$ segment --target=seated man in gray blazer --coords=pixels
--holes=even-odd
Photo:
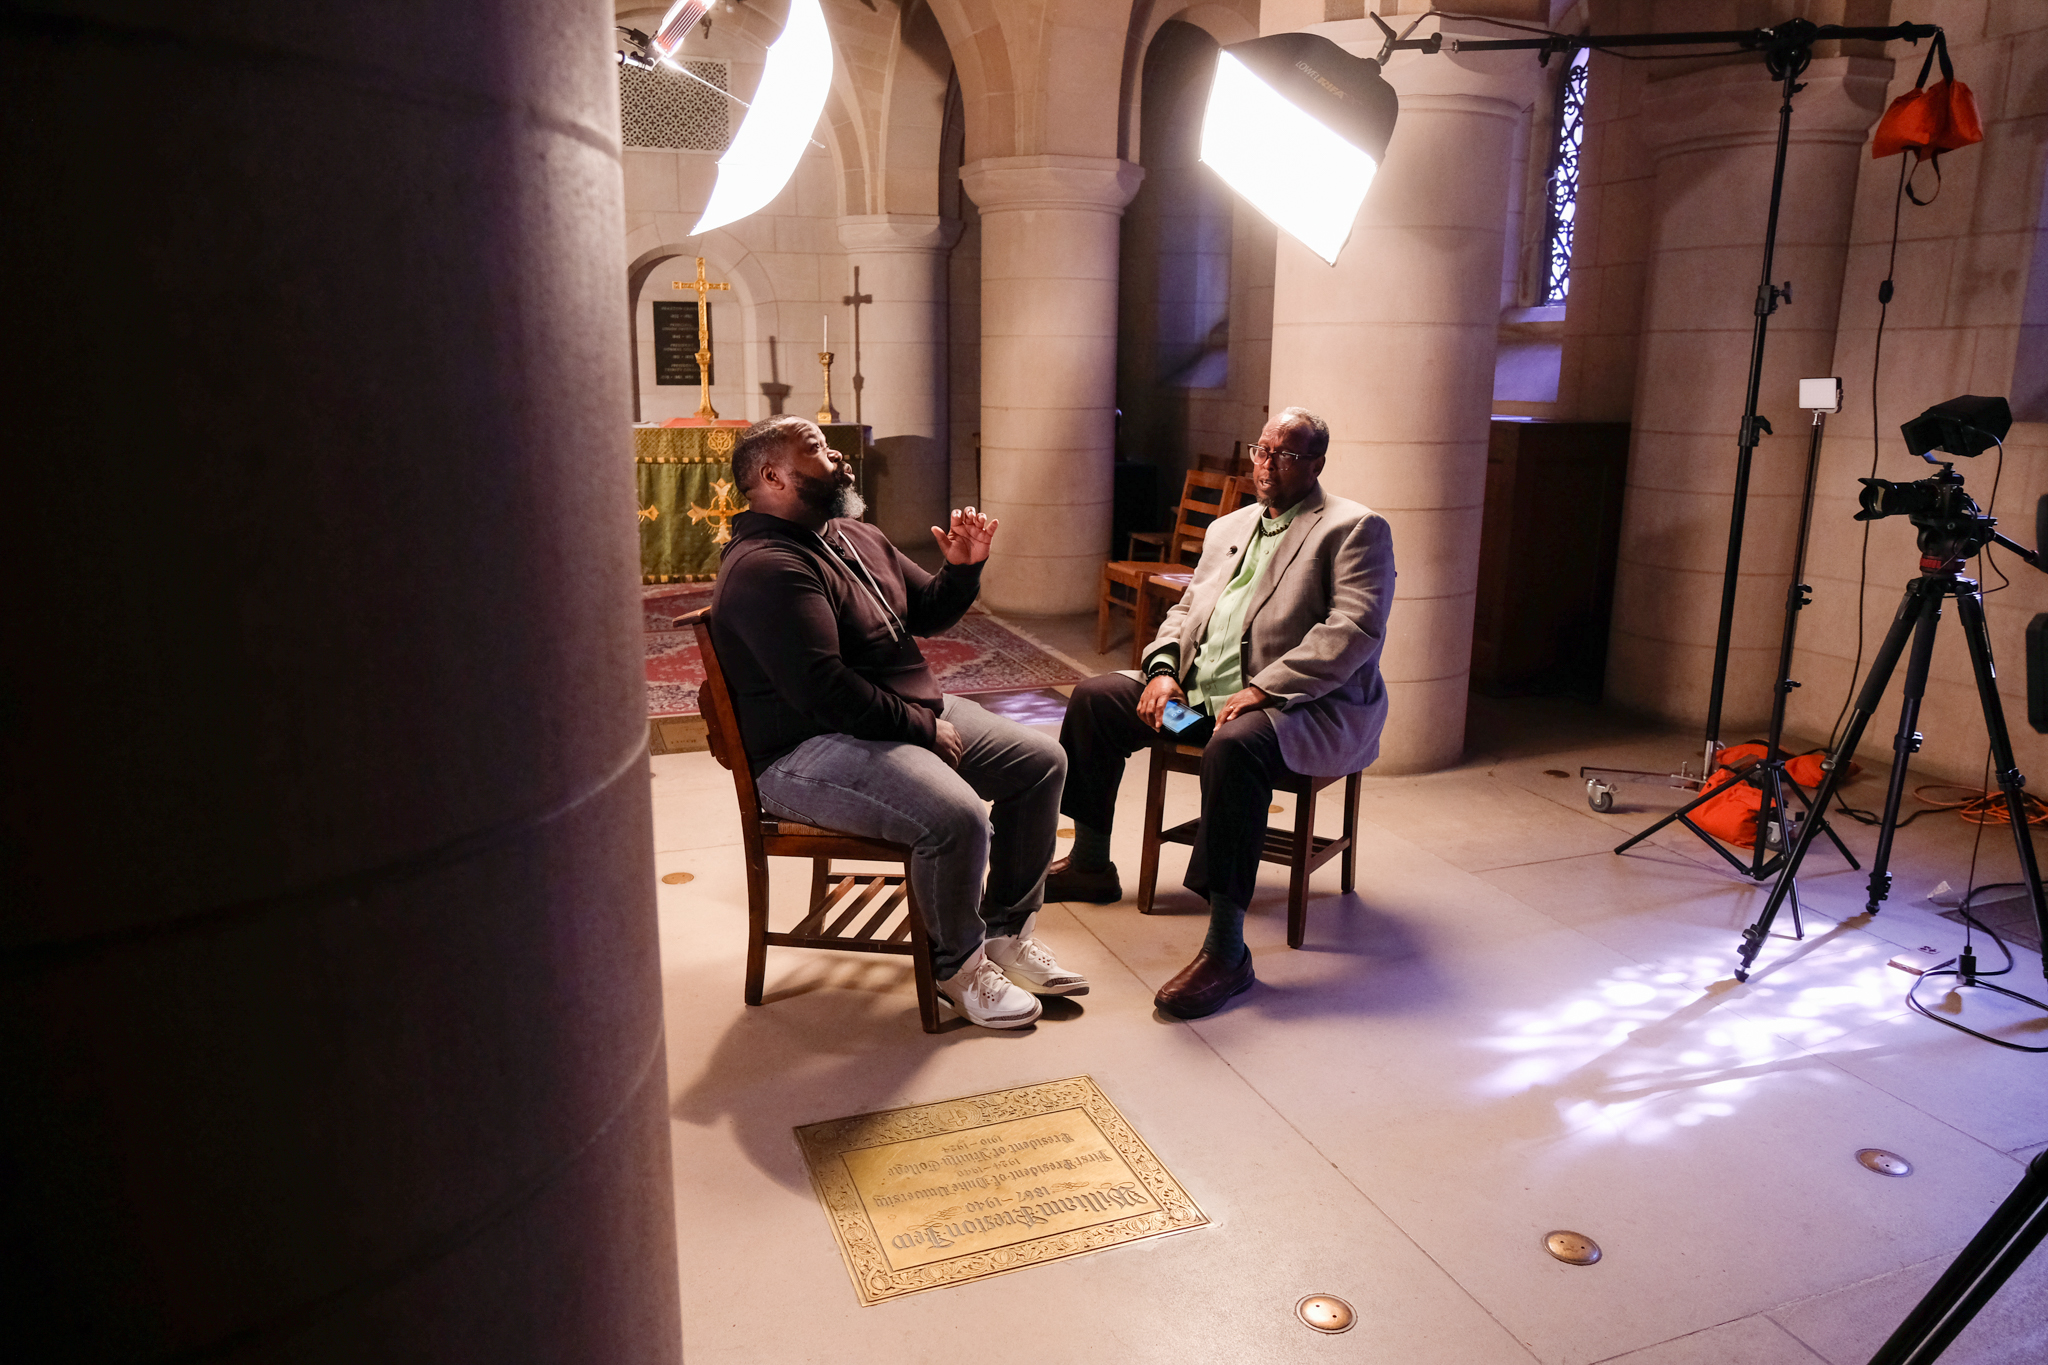
[[[1146,651],[1144,679],[1126,671],[1091,678],[1076,687],[1061,731],[1070,769],[1060,809],[1075,820],[1075,851],[1051,867],[1045,899],[1107,903],[1122,899],[1121,884],[1107,854],[1114,806],[1127,756],[1161,738],[1162,721],[1176,702],[1200,714],[1177,739],[1205,746],[1201,770],[1201,819],[1184,885],[1210,901],[1211,921],[1201,952],[1155,998],[1159,1010],[1183,1019],[1209,1015],[1255,980],[1241,925],[1258,869],[1274,780],[1286,774],[1337,775],[1358,771],[1376,759],[1388,701],[1378,668],[1396,576],[1387,521],[1358,503],[1323,493],[1319,481],[1330,436],[1324,420],[1292,406],[1269,421],[1251,452],[1258,504],[1220,517],[1210,526],[1192,581]]]

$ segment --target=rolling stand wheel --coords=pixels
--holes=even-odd
[[[1614,808],[1615,787],[1595,779],[1588,779],[1587,784],[1587,798],[1590,808],[1597,813],[1610,813]]]

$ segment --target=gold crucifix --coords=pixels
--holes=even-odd
[[[709,398],[709,379],[711,356],[709,344],[708,307],[708,292],[715,290],[728,290],[732,287],[726,282],[708,282],[705,272],[705,259],[699,256],[696,260],[696,277],[694,281],[673,281],[672,287],[679,290],[691,290],[697,293],[699,302],[698,327],[698,349],[694,356],[700,372],[700,405],[695,416],[708,422],[718,420],[718,415]]]
[[[731,540],[730,521],[733,516],[746,508],[744,504],[732,502],[731,496],[735,486],[727,480],[714,480],[712,485],[713,495],[708,506],[691,505],[688,510],[688,516],[694,522],[702,523],[708,521],[714,522],[713,545],[724,545]]]

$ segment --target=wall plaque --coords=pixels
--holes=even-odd
[[[860,1301],[864,1305],[1205,1225],[1209,1220],[1092,1081],[1083,1077],[813,1124],[795,1130],[816,1190],[827,1212]]]
[[[701,382],[695,354],[700,348],[698,332],[699,306],[697,302],[656,301],[652,303],[655,352],[656,383],[660,385],[697,385]],[[710,349],[710,309],[704,308],[706,325],[702,348]],[[715,360],[711,368],[715,384]]]

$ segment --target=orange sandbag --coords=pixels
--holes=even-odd
[[[1812,789],[1818,787],[1825,776],[1824,762],[1826,755],[1824,751],[1816,751],[1796,756],[1786,761],[1786,773],[1801,787]],[[1860,771],[1860,765],[1852,760],[1844,776],[1845,780]]]
[[[1754,847],[1762,795],[1755,787],[1741,781],[1733,770],[1722,766],[1706,781],[1705,790],[1718,791],[1717,795],[1697,807],[1689,817],[1692,822],[1718,839],[1742,847]],[[1762,746],[1739,746],[1756,748],[1761,755]]]
[[[1955,80],[1944,35],[1937,33],[1913,89],[1895,99],[1880,120],[1872,140],[1872,158],[1881,158],[1914,149],[1919,162],[1983,140],[1982,124],[1970,88]],[[1938,57],[1943,79],[1927,87],[1927,76]]]

